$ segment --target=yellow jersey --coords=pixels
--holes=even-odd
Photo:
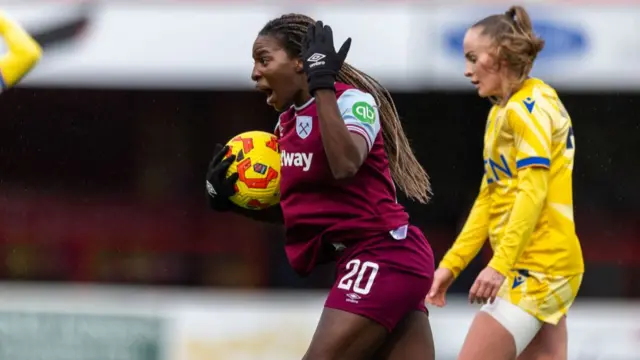
[[[518,269],[554,276],[566,276],[584,273],[583,256],[573,220],[572,172],[574,164],[575,144],[571,119],[554,89],[539,79],[529,78],[523,85],[508,101],[505,106],[495,105],[490,111],[486,126],[484,141],[484,156],[485,172],[479,194],[463,229],[452,247],[445,256],[440,265],[451,270],[456,277],[477,254],[488,237],[494,253],[489,266],[506,276]]]

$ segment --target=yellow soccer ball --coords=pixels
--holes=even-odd
[[[236,159],[228,169],[227,176],[237,172],[239,176],[236,185],[236,193],[229,199],[235,204],[243,208],[253,210],[260,210],[278,204],[280,200],[280,173],[281,167],[279,146],[276,135],[260,131],[250,131],[235,136],[227,143],[229,150],[225,158],[236,154]]]

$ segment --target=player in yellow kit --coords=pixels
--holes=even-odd
[[[41,48],[35,40],[19,25],[10,19],[0,10],[0,35],[4,40],[8,49],[7,53],[0,58],[0,85],[2,90],[10,87],[18,83],[22,77],[30,71],[40,59],[42,54]]]
[[[459,360],[567,359],[566,313],[576,297],[584,270],[583,259],[573,220],[572,180],[575,146],[571,120],[555,90],[541,80],[529,77],[533,62],[545,43],[533,33],[530,19],[523,7],[513,7],[504,14],[489,16],[471,27],[465,35],[464,46],[466,61],[466,75],[477,88],[479,96],[492,98],[495,102],[487,121],[484,140],[484,154],[485,172],[477,199],[462,232],[439,265],[427,302],[444,307],[446,289],[477,254],[488,237],[493,249],[493,256],[488,265],[478,276],[469,293],[469,302],[485,304],[474,319],[460,354]]]

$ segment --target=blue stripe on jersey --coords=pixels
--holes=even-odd
[[[550,159],[542,157],[527,157],[529,158],[522,159],[516,162],[516,168],[519,169],[530,166],[537,166],[550,167]]]

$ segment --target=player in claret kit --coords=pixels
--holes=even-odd
[[[7,54],[0,58],[0,91],[8,88],[18,83],[35,65],[41,57],[42,51],[40,47],[36,41],[16,23],[6,16],[4,12],[0,11],[0,34],[6,43],[8,50]]]
[[[488,265],[478,276],[469,293],[469,301],[484,304],[472,324],[460,354],[459,360],[518,360],[567,359],[567,338],[566,315],[578,292],[584,269],[582,254],[573,219],[572,182],[575,148],[571,119],[554,89],[539,79],[529,77],[534,60],[545,43],[533,33],[531,20],[523,7],[515,6],[504,14],[490,16],[473,25],[467,32],[464,39],[466,66],[465,74],[477,88],[480,97],[493,97],[495,101],[486,123],[484,153],[485,173],[477,200],[461,233],[440,264],[427,302],[444,307],[446,291],[456,276],[469,264],[489,237],[494,254]]]
[[[302,15],[290,14],[272,20],[261,30],[253,46],[254,69],[251,75],[258,89],[267,95],[267,103],[282,112],[275,130],[281,150],[281,207],[243,213],[264,219],[283,220],[286,230],[285,250],[292,266],[301,275],[309,274],[317,264],[336,261],[337,280],[329,293],[318,325],[304,359],[345,360],[376,359],[428,360],[434,358],[433,341],[424,299],[431,285],[434,268],[432,251],[421,231],[409,224],[409,216],[401,205],[397,203],[394,182],[411,198],[423,203],[428,201],[430,187],[427,175],[414,156],[402,128],[391,96],[377,81],[344,62],[351,43],[350,38],[336,53],[331,28]],[[207,179],[212,208],[219,210],[234,209],[227,197],[234,193],[233,183],[237,176],[226,177],[226,169],[233,158],[220,161],[227,149],[221,148],[210,165]]]

